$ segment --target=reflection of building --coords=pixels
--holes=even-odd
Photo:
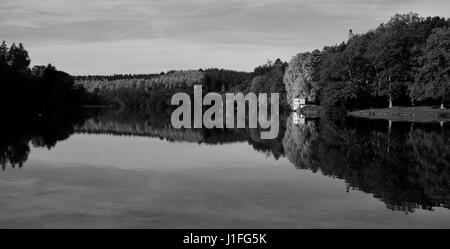
[[[297,125],[298,124],[305,124],[305,120],[304,116],[300,114],[300,115],[296,113],[293,113],[293,123]]]
[[[306,99],[302,98],[294,98],[293,103],[293,109],[296,110],[300,107],[300,108],[304,108],[303,107],[306,103]]]

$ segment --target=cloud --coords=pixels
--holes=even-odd
[[[78,45],[80,50],[87,48],[87,43],[113,43],[130,40],[139,41],[146,40],[150,42],[160,39],[180,42],[198,47],[226,44],[240,46],[252,46],[256,49],[265,47],[282,48],[291,50],[295,48],[299,51],[320,48],[325,45],[339,43],[346,39],[349,28],[361,33],[388,20],[393,14],[414,11],[424,15],[445,15],[450,3],[442,0],[430,0],[425,3],[417,0],[400,0],[396,1],[378,0],[359,1],[355,0],[321,0],[317,1],[295,0],[233,0],[229,1],[211,0],[154,0],[150,1],[140,0],[121,1],[117,0],[47,0],[41,1],[19,0],[0,3],[0,33],[3,39],[10,41],[19,41],[35,46],[40,45],[47,48],[49,45],[70,43]],[[243,57],[250,55],[244,53]],[[262,50],[258,53],[266,53]]]

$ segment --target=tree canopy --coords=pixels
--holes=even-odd
[[[387,22],[364,34],[353,35],[345,42],[338,45],[328,46],[319,51],[302,53],[297,55],[292,59],[285,76],[285,81],[289,98],[301,96],[316,100],[327,107],[342,106],[349,108],[376,107],[389,106],[393,104],[408,105],[418,101],[428,104],[433,104],[437,100],[448,100],[448,60],[450,52],[448,39],[448,29],[450,25],[450,20],[439,17],[430,17],[424,18],[414,13],[397,14]]]
[[[57,70],[53,65],[49,64],[46,66],[35,66],[30,70],[31,59],[30,59],[27,51],[21,42],[18,46],[14,43],[9,47],[4,40],[0,46],[0,108],[10,110],[15,110],[19,109],[24,110],[31,111],[55,108],[63,106],[68,106],[85,104],[94,102],[95,98],[86,93],[82,87],[74,85],[74,80],[69,74]]]
[[[410,88],[410,95],[415,100],[422,100],[428,98],[441,100],[442,104],[450,99],[450,31],[449,27],[435,29],[431,35],[428,38],[425,45],[422,50],[422,55],[420,58],[420,65],[417,78]]]

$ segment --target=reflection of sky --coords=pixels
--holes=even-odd
[[[123,137],[75,135],[58,144],[53,150],[33,149],[28,161],[21,170],[9,168],[0,174],[0,227],[187,227],[191,228],[226,227],[250,228],[259,227],[427,227],[449,227],[450,211],[438,208],[433,212],[420,210],[408,215],[386,209],[385,205],[368,194],[353,190],[347,193],[344,181],[297,169],[284,158],[277,161],[253,150],[246,144],[211,146],[182,143],[169,143],[156,139]]]
[[[346,39],[349,29],[362,33],[386,21],[396,13],[417,12],[424,16],[435,15],[446,16],[450,7],[449,0],[398,0],[394,1],[380,0],[322,0],[318,1],[296,0],[233,0],[229,1],[211,0],[126,0],[44,0],[38,1],[24,0],[0,1],[0,35],[9,42],[21,40],[30,51],[34,64],[53,63],[71,74],[157,72],[164,70],[207,67],[220,67],[234,69],[250,70],[269,59],[280,58],[287,60],[296,53],[342,42]]]
[[[86,135],[76,135],[70,137],[70,141],[58,142],[57,146],[50,151],[42,149],[36,149],[31,152],[30,159],[44,162],[63,163],[73,163],[87,165],[111,166],[123,169],[131,169],[166,170],[182,169],[222,167],[231,167],[249,166],[267,163],[265,155],[261,153],[253,153],[253,149],[246,143],[231,144],[212,146],[204,146],[194,143],[175,143],[163,141],[159,139],[152,139],[144,137],[135,137],[131,138],[126,136]]]

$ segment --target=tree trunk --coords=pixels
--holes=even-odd
[[[391,77],[389,74],[389,108],[392,108],[393,107],[392,100],[391,84]]]

